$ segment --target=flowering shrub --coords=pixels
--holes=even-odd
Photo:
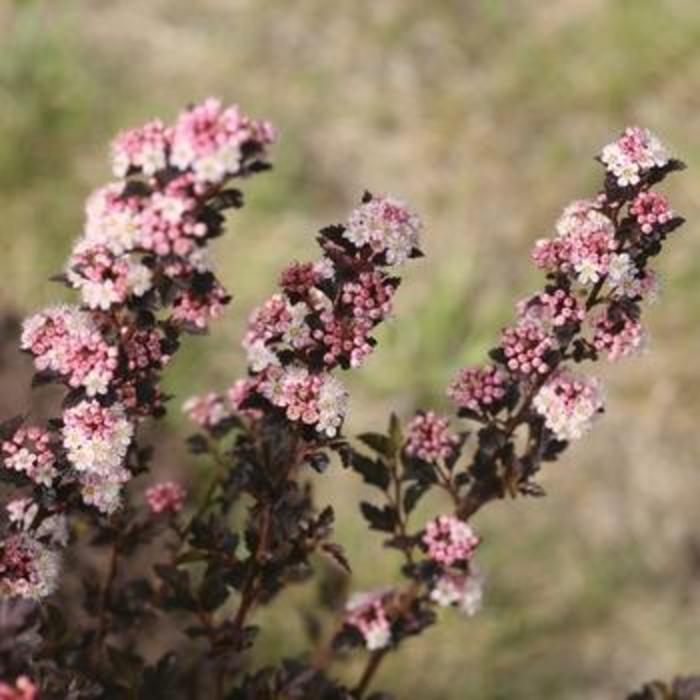
[[[404,203],[390,195],[365,195],[344,223],[318,232],[319,259],[292,263],[280,275],[278,291],[252,313],[242,343],[249,371],[226,391],[187,399],[182,408],[197,430],[187,441],[190,451],[214,463],[213,480],[196,499],[173,480],[142,486],[151,451],[138,442],[141,425],[166,411],[160,378],[185,334],[204,331],[230,301],[206,256],[210,241],[224,232],[224,210],[242,206],[242,193],[232,183],[266,169],[274,129],[212,99],[182,113],[171,127],[157,120],[119,136],[111,147],[115,180],[88,199],[85,229],[59,279],[79,294],[78,305],[47,308],[25,321],[20,344],[36,365],[35,385],[58,384],[65,388],[61,414],[39,427],[19,416],[0,427],[0,476],[22,492],[3,509],[0,534],[0,678],[0,698],[184,698],[357,700],[366,697],[383,657],[437,622],[437,608],[456,607],[468,616],[476,613],[485,592],[477,561],[481,540],[472,517],[491,500],[544,495],[537,472],[590,430],[605,405],[600,381],[572,369],[578,363],[632,356],[645,345],[640,311],[657,289],[651,261],[682,220],[651,187],[682,167],[650,132],[632,127],[600,154],[607,175],[599,195],[566,207],[551,238],[536,242],[532,260],[547,274],[544,288],[517,304],[514,324],[504,329],[487,365],[462,369],[446,391],[469,430],[457,428],[453,418],[422,410],[404,425],[393,415],[387,429],[349,439],[342,433],[349,402],[340,372],[360,368],[375,348],[374,329],[391,315],[401,267],[420,254],[421,221]],[[337,623],[325,635],[314,617],[311,651],[277,665],[255,668],[248,652],[256,641],[255,612],[289,586],[312,577],[319,556],[350,573],[343,547],[333,540],[334,510],[315,505],[307,469],[323,473],[335,458],[376,490],[378,499],[358,504],[368,526],[401,554],[403,583],[345,597],[342,588],[325,601]],[[361,678],[348,686],[330,674],[330,663],[363,646],[369,654]],[[446,495],[444,510],[426,522],[415,522],[414,508],[431,490]],[[60,592],[70,585],[83,587],[78,610]],[[106,551],[105,564],[84,563],[84,549]]]

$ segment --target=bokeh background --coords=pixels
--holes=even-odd
[[[314,233],[320,226],[343,219],[364,188],[398,193],[420,212],[426,221],[425,259],[408,268],[395,320],[380,333],[380,347],[366,367],[349,379],[353,392],[349,432],[381,427],[390,408],[407,417],[418,406],[447,410],[443,388],[458,366],[481,359],[518,300],[540,282],[527,257],[534,239],[548,234],[563,204],[596,190],[601,174],[591,156],[629,122],[653,128],[690,167],[665,187],[675,206],[691,220],[659,263],[665,290],[648,315],[652,350],[639,359],[602,370],[608,384],[609,412],[591,436],[546,472],[547,500],[496,504],[477,517],[486,541],[479,554],[488,583],[484,612],[467,621],[454,614],[385,664],[378,681],[402,698],[504,700],[614,698],[653,677],[700,670],[700,327],[700,118],[700,2],[691,0],[162,0],[0,2],[0,308],[3,317],[22,315],[62,296],[45,278],[60,267],[81,227],[83,202],[90,190],[108,179],[107,143],[115,131],[158,115],[168,120],[186,103],[214,93],[276,123],[282,132],[274,171],[246,184],[247,207],[230,218],[230,234],[216,244],[220,274],[236,301],[209,337],[191,340],[169,373],[169,388],[179,397],[227,385],[243,368],[239,337],[247,313],[273,290],[278,272],[289,259],[314,255]],[[391,582],[397,562],[365,531],[354,504],[361,489],[354,476],[336,468],[319,482],[320,496],[333,503],[340,517],[338,536],[353,556],[357,587]],[[312,603],[309,591],[301,587],[285,597],[286,612],[264,611],[263,655],[273,658],[301,647],[303,611]],[[7,411],[29,406],[28,363],[15,351],[16,327],[5,321],[0,327],[2,406]],[[182,473],[194,486],[205,467],[177,456],[174,433],[184,427],[176,409],[165,424],[158,468]]]

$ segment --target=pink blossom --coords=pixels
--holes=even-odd
[[[478,412],[484,411],[488,412],[504,398],[506,391],[506,376],[498,369],[492,366],[487,366],[482,368],[465,368],[461,370],[456,378],[447,389],[447,394],[459,407]]]
[[[452,515],[442,515],[427,524],[422,538],[428,557],[437,563],[448,566],[470,562],[480,542],[480,538],[476,535],[470,526]]]
[[[594,329],[593,344],[598,351],[606,352],[609,360],[614,361],[639,354],[645,347],[647,337],[640,323],[628,318],[613,318],[608,314],[603,314],[594,321]]]
[[[630,214],[634,216],[643,233],[650,234],[659,226],[669,222],[673,218],[674,214],[669,205],[668,201],[663,195],[649,191],[641,191],[630,205]]]
[[[446,459],[453,455],[455,448],[459,441],[458,437],[449,431],[449,419],[431,411],[424,414],[420,413],[414,417],[409,426],[405,452],[410,456],[416,457],[426,462],[431,463]]]
[[[19,676],[16,680],[14,686],[9,685],[0,681],[0,700],[38,700],[38,687],[26,676]]]
[[[181,511],[184,505],[186,496],[186,492],[178,483],[171,481],[166,481],[154,485],[146,490],[146,498],[149,508],[154,514],[169,513],[177,513]]]
[[[6,468],[23,473],[30,479],[36,483],[49,487],[57,476],[56,459],[51,441],[50,434],[43,429],[35,426],[25,426],[19,428],[10,438],[2,442],[2,463]]]
[[[393,594],[391,590],[382,589],[375,591],[356,594],[350,598],[346,608],[345,624],[358,630],[364,639],[367,649],[373,651],[387,647],[391,642],[391,625],[387,609],[387,605],[391,600]]]
[[[0,541],[0,597],[17,597],[38,599],[50,595],[56,588],[59,571],[60,561],[58,554],[28,534],[20,533]]]
[[[574,374],[566,370],[561,370],[551,377],[539,391],[533,401],[534,409],[545,418],[545,424],[559,440],[571,440],[581,438],[590,428],[596,416],[603,410],[604,402],[601,385],[597,380]]]
[[[546,333],[540,326],[529,321],[524,321],[515,326],[505,329],[502,334],[501,345],[505,358],[506,367],[513,373],[525,377],[547,373],[551,367],[547,356],[556,348],[556,342],[554,338]]]
[[[231,415],[225,403],[224,398],[213,392],[211,392],[203,396],[195,396],[188,399],[183,405],[183,411],[193,423],[206,428],[213,428]]]

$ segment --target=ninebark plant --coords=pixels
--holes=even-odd
[[[196,500],[172,480],[141,487],[152,453],[137,438],[142,424],[163,414],[168,400],[159,386],[162,373],[186,333],[202,333],[231,299],[215,276],[207,255],[210,240],[224,232],[224,211],[243,205],[238,182],[268,168],[268,151],[276,136],[272,128],[212,99],[186,110],[170,127],[157,120],[119,136],[112,146],[114,182],[98,190],[88,201],[85,228],[59,280],[80,293],[78,305],[47,308],[25,321],[20,344],[36,364],[35,385],[56,384],[65,388],[61,414],[38,426],[22,415],[3,423],[0,438],[0,476],[20,492],[2,510],[0,542],[0,698],[174,698],[350,700],[389,698],[371,686],[384,657],[437,622],[437,608],[451,607],[473,616],[483,595],[477,562],[480,539],[473,519],[492,500],[545,495],[536,478],[543,464],[558,458],[570,442],[583,436],[604,409],[601,383],[572,369],[582,363],[625,358],[643,349],[642,306],[657,292],[652,260],[683,221],[653,187],[682,166],[648,130],[632,127],[599,154],[606,175],[599,194],[566,207],[552,238],[536,242],[532,260],[546,274],[544,288],[517,304],[515,323],[504,330],[486,365],[463,369],[447,389],[457,416],[420,412],[405,422],[392,415],[387,428],[348,439],[342,430],[349,399],[339,374],[359,368],[375,348],[374,329],[391,315],[401,267],[420,255],[421,220],[398,198],[366,193],[344,223],[320,230],[318,260],[292,263],[279,277],[279,290],[253,313],[243,341],[249,371],[225,392],[190,398],[183,406],[198,431],[187,440],[190,451],[213,464],[213,478]],[[353,470],[376,491],[376,499],[358,504],[367,525],[401,555],[403,584],[345,595],[352,568],[340,543],[333,539],[334,511],[314,503],[309,470],[323,474],[333,462]],[[330,634],[320,630],[323,614],[309,616],[310,651],[262,668],[256,665],[256,612],[289,586],[312,577],[323,557],[333,563],[335,578],[323,581],[321,606],[333,621]],[[431,491],[444,493],[444,509],[427,522],[415,519],[415,506]],[[352,682],[339,666],[353,654],[366,654],[364,671]]]

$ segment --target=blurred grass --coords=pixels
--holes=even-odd
[[[269,118],[283,130],[275,171],[245,185],[248,207],[231,218],[229,237],[216,244],[221,276],[235,295],[235,305],[209,338],[193,340],[175,363],[168,383],[178,396],[227,383],[243,368],[237,341],[247,313],[273,290],[278,272],[287,260],[315,255],[313,234],[323,224],[342,219],[364,189],[395,192],[410,201],[426,220],[426,258],[407,271],[395,320],[380,332],[380,348],[365,368],[348,379],[354,391],[349,431],[375,427],[392,407],[405,416],[418,404],[444,408],[443,387],[458,365],[480,360],[517,300],[539,282],[525,256],[535,238],[546,234],[566,201],[593,192],[600,174],[590,156],[628,122],[639,122],[657,131],[692,167],[667,186],[677,208],[691,220],[661,264],[666,294],[648,317],[654,340],[650,355],[603,373],[609,381],[609,414],[596,431],[544,477],[551,495],[544,503],[499,504],[478,517],[486,538],[481,557],[489,585],[484,613],[467,621],[445,614],[445,623],[386,663],[380,679],[404,696],[431,700],[619,697],[651,676],[666,676],[700,667],[700,598],[697,514],[700,387],[697,359],[700,348],[700,244],[694,223],[700,197],[700,6],[696,0],[432,0],[392,0],[327,3],[322,0],[161,0],[0,2],[0,275],[0,305],[26,313],[60,294],[43,280],[60,266],[81,226],[83,202],[90,189],[108,179],[107,144],[113,132],[155,115],[170,117],[184,104],[212,93],[240,102],[249,113]],[[363,528],[349,495],[361,490],[351,476],[339,472],[319,479],[320,496],[333,502],[341,520],[339,536],[354,557],[358,585],[376,585],[393,576],[392,562]],[[299,648],[300,616],[263,613],[273,623],[264,636],[267,656]],[[305,608],[309,596],[303,589],[289,592],[290,605]]]

